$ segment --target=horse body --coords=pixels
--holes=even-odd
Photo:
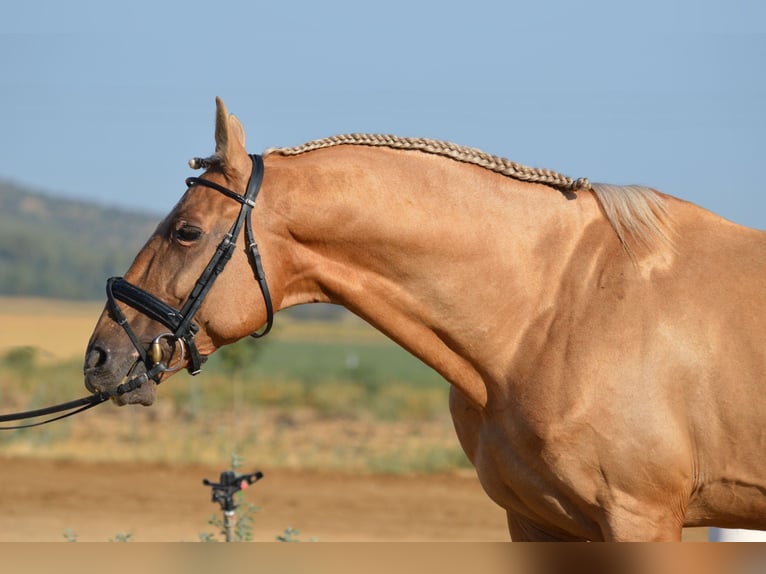
[[[648,234],[645,242],[620,239],[595,192],[564,194],[549,186],[512,179],[486,169],[418,151],[339,145],[298,155],[266,154],[264,187],[252,216],[276,308],[323,300],[344,305],[442,374],[451,383],[450,406],[457,434],[488,495],[507,511],[512,539],[679,540],[684,524],[753,528],[766,526],[765,402],[760,391],[766,379],[766,234],[734,225],[688,203],[665,196],[663,219],[669,241]],[[219,235],[224,200],[192,191],[165,220],[127,275],[173,305],[188,292],[201,264],[188,245],[175,246],[171,232],[191,220],[211,238]],[[242,337],[266,320],[244,253],[237,253],[219,279],[229,291],[217,283],[200,310],[199,350],[204,353]],[[122,377],[133,352],[116,352],[125,341],[106,312],[96,328],[85,363],[89,387],[103,391]],[[245,187],[244,134],[220,102],[216,134],[219,165],[206,175],[239,190]],[[156,335],[150,323],[133,314],[131,320]],[[140,391],[136,400],[148,404],[154,397]]]
[[[726,497],[741,502],[753,494],[752,528],[764,513],[765,466],[760,462],[763,402],[757,400],[766,358],[755,341],[764,340],[766,310],[759,286],[766,284],[766,241],[763,234],[735,226],[689,204],[668,198],[668,216],[674,227],[674,244],[631,258],[625,252],[592,197],[570,200],[555,191],[413,152],[338,148],[314,153],[303,165],[299,157],[279,160],[307,178],[292,204],[307,212],[290,218],[297,223],[292,236],[313,247],[298,267],[315,270],[313,296],[347,306],[443,374],[453,385],[451,406],[457,432],[490,495],[501,505],[554,537],[571,533],[586,538],[634,536],[639,517],[655,514],[642,537],[677,537],[683,524],[705,524],[711,515],[729,514]],[[318,222],[316,203],[342,208]],[[278,166],[273,167],[273,184],[282,191]],[[337,173],[338,167],[350,165],[357,174]],[[610,517],[622,513],[624,524],[612,525]],[[305,206],[306,188],[314,201]],[[339,189],[337,181],[353,182]]]
[[[569,277],[589,287],[559,300],[563,306],[536,322],[518,349],[517,360],[503,381],[508,394],[499,401],[497,416],[472,410],[454,391],[451,406],[458,433],[472,457],[491,497],[513,512],[514,538],[574,535],[590,539],[679,539],[682,525],[705,525],[733,519],[740,525],[763,526],[764,511],[763,404],[759,390],[764,378],[764,352],[755,342],[763,340],[765,310],[756,279],[766,280],[764,261],[741,261],[743,246],[704,237],[707,254],[683,252],[685,240],[678,238],[671,265],[648,274],[610,254],[591,254],[593,273]],[[691,208],[671,200],[669,210],[678,220],[676,231],[683,236],[682,212]],[[758,242],[748,244],[747,253],[766,253],[763,237],[741,231]],[[696,233],[689,244],[703,239]]]

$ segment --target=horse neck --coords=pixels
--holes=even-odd
[[[286,279],[282,307],[321,300],[345,306],[441,373],[477,404],[486,403],[486,383],[494,378],[485,365],[499,365],[498,356],[508,353],[508,336],[523,330],[541,304],[540,293],[547,291],[577,241],[572,218],[562,216],[567,209],[578,210],[577,225],[597,217],[595,202],[586,200],[577,208],[557,191],[512,180],[483,169],[420,153],[343,146],[291,158],[274,158],[271,180],[283,196],[281,212],[291,244],[292,271]],[[495,353],[494,361],[486,361],[486,353]]]

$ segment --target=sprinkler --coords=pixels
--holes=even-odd
[[[227,543],[235,540],[234,534],[236,510],[237,506],[234,501],[234,495],[241,490],[245,489],[252,484],[263,478],[263,473],[259,471],[250,474],[236,475],[234,471],[226,471],[221,473],[219,483],[213,483],[207,479],[203,479],[203,484],[212,488],[212,502],[217,503],[220,505],[224,515],[224,530]]]

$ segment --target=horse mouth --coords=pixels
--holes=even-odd
[[[116,365],[112,368],[105,366],[93,368],[85,367],[84,372],[84,380],[86,388],[94,394],[105,393],[109,395],[113,403],[119,406],[124,406],[130,404],[139,404],[147,407],[154,403],[157,393],[157,384],[151,379],[145,380],[136,388],[127,392],[119,392],[120,387],[125,388],[130,382],[140,378],[146,379],[146,369],[142,362],[130,358],[120,365]],[[124,373],[121,377],[118,373]]]
[[[144,406],[151,406],[156,399],[157,391],[157,384],[152,380],[147,380],[140,385],[137,389],[128,392],[115,395],[111,397],[112,402],[119,406],[124,406],[130,404],[138,404]],[[130,377],[126,376],[121,380],[120,385],[129,383]]]

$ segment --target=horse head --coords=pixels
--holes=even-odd
[[[263,175],[263,162],[260,156],[246,154],[244,129],[236,117],[228,113],[223,102],[217,99],[214,155],[204,159],[196,158],[189,163],[194,168],[206,168],[201,177],[187,179],[188,190],[150,238],[123,277],[110,279],[107,283],[107,303],[89,342],[84,363],[85,384],[90,391],[110,394],[118,404],[138,403],[149,406],[155,400],[157,384],[183,367],[195,375],[206,358],[218,348],[252,333],[265,324],[270,328],[273,315],[271,298],[263,269],[269,262],[262,263],[253,228],[253,217],[260,222],[259,233],[269,226],[253,210]]]

